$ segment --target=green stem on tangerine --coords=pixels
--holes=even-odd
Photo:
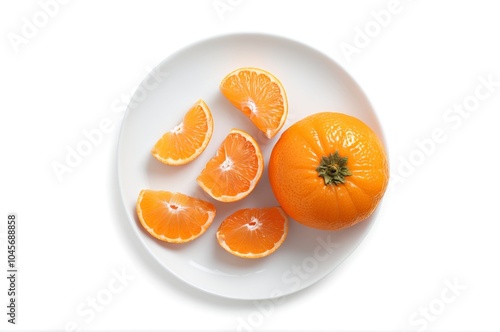
[[[323,156],[318,167],[316,169],[318,175],[324,178],[325,185],[333,184],[338,185],[345,182],[345,177],[352,175],[349,170],[347,166],[346,167],[348,158],[339,156],[338,151],[335,152],[335,153],[328,156]]]

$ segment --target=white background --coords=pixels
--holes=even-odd
[[[62,4],[37,33],[16,46],[9,40],[14,34],[22,36],[22,27],[42,10],[39,1],[3,1],[0,6],[0,80],[1,102],[0,139],[1,148],[0,239],[2,270],[6,268],[6,215],[16,211],[19,221],[19,268],[18,325],[6,323],[7,282],[3,276],[0,283],[0,330],[65,330],[73,321],[81,330],[200,330],[235,331],[244,320],[251,328],[272,331],[281,330],[418,330],[500,330],[500,278],[499,159],[500,55],[498,5],[493,1],[400,1],[388,24],[378,30],[372,13],[391,7],[390,1],[308,1],[220,0],[231,8],[222,14],[215,9],[213,0],[185,1],[72,1]],[[331,56],[357,80],[371,101],[384,128],[390,155],[392,181],[375,224],[361,245],[339,268],[315,285],[275,304],[228,300],[202,293],[170,275],[149,257],[127,224],[118,197],[115,162],[118,133],[123,113],[117,112],[151,68],[181,47],[212,36],[241,31],[272,33],[304,42]],[[82,162],[59,180],[52,167],[53,162],[64,162],[68,147],[76,148],[86,130],[97,129],[102,119],[109,119],[114,127]],[[108,286],[115,274],[124,272],[131,278],[95,316],[81,316],[76,309]],[[481,85],[480,77],[497,82],[488,96],[474,105],[476,88]],[[415,141],[428,142],[434,130],[441,130],[445,139],[423,154]],[[447,110],[466,101],[475,107],[461,118]],[[372,37],[360,45],[359,29],[371,28]],[[341,50],[346,43],[359,48],[349,57]],[[431,318],[419,317],[419,310],[430,307]],[[459,289],[448,290],[450,283],[459,283]]]

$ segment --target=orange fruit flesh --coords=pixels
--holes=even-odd
[[[242,68],[234,71],[225,77],[220,86],[221,91],[226,98],[238,109],[252,121],[256,127],[263,131],[268,138],[274,137],[284,124],[288,113],[288,109],[286,93],[279,80],[270,73],[258,68]]]
[[[163,241],[178,243],[187,242],[193,240],[203,234],[213,221],[216,212],[214,207],[211,203],[179,193],[174,193],[166,191],[142,190],[140,193],[137,204],[137,213],[142,226],[153,236]]]
[[[270,208],[251,208],[239,210],[224,220],[221,224],[217,232],[217,238],[220,245],[229,252],[237,256],[248,258],[257,258],[267,256],[275,251],[282,244],[286,237],[288,232],[288,221],[286,216],[282,209],[278,207]]]
[[[216,154],[206,165],[197,180],[201,187],[214,198],[221,201],[235,201],[244,198],[253,190],[260,178],[264,167],[262,154],[255,140],[249,135],[242,131],[233,129],[218,149]]]
[[[203,100],[199,100],[185,115],[182,122],[171,130],[163,135],[156,143],[151,152],[157,159],[164,163],[171,165],[183,165],[193,160],[202,153],[210,141],[213,131],[213,121],[211,113],[207,105]]]

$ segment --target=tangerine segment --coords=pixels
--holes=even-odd
[[[245,67],[236,70],[228,74],[222,81],[220,85],[220,89],[224,96],[238,109],[244,114],[269,138],[274,137],[283,126],[288,114],[288,105],[286,93],[284,88],[280,81],[272,74],[262,69],[249,67]]]
[[[218,242],[224,249],[234,255],[245,258],[258,258],[267,256],[276,251],[284,241],[288,233],[288,219],[283,210],[279,207],[273,207],[269,208],[250,208],[239,210],[228,217],[222,222],[216,234]]]
[[[254,189],[261,177],[264,167],[264,163],[262,153],[256,141],[247,133],[241,130],[236,129],[232,129],[221,145],[218,149],[215,156],[208,162],[197,179],[197,181],[201,188],[216,200],[224,202],[232,202],[240,200],[248,195]]]
[[[139,195],[136,206],[137,214],[142,226],[153,236],[160,240],[173,243],[183,243],[191,241],[202,235],[211,224],[214,219],[216,213],[216,209],[211,203],[180,193],[175,193],[166,191],[142,190]]]
[[[193,160],[201,154],[207,146],[212,136],[213,130],[213,120],[211,112],[208,106],[202,99],[197,101],[185,115],[182,122],[161,137],[154,146],[151,152],[155,158],[164,163],[170,165],[183,165]]]

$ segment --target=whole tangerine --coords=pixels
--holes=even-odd
[[[358,118],[340,113],[324,112],[311,115],[291,125],[282,135],[273,148],[269,163],[269,178],[273,193],[285,212],[298,222],[310,227],[327,230],[338,230],[352,226],[369,217],[377,207],[385,192],[389,178],[389,169],[386,153],[382,142],[372,129]]]

